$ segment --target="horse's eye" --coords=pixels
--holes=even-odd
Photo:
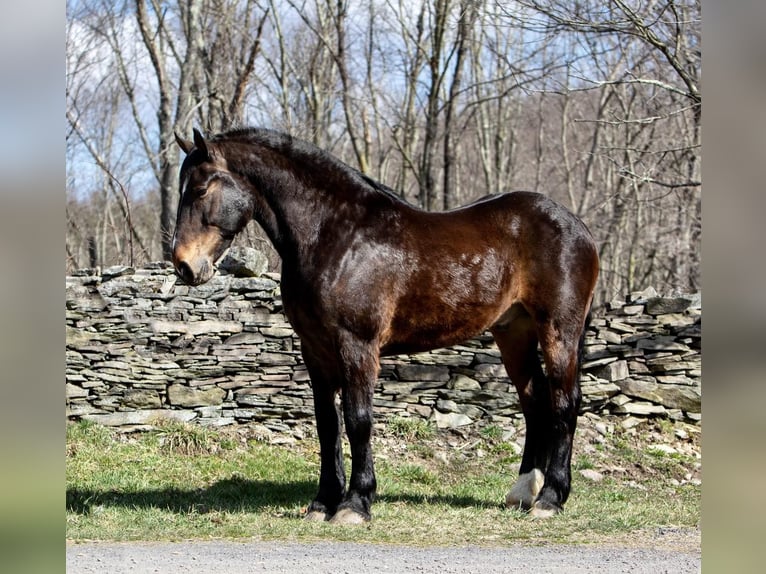
[[[205,196],[209,188],[205,187],[198,187],[200,188],[196,188],[193,190],[195,194],[199,197],[201,197]]]

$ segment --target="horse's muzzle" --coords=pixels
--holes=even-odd
[[[191,286],[196,286],[206,282],[211,278],[214,272],[214,269],[208,261],[203,261],[199,266],[196,272],[188,262],[181,260],[176,260],[174,257],[174,265],[176,273],[182,280],[185,283]]]
[[[182,261],[175,265],[175,269],[177,274],[185,283],[190,284],[194,284],[195,277],[193,272],[191,268],[187,263]]]

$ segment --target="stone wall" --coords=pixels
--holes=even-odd
[[[313,416],[310,382],[300,354],[300,343],[283,314],[278,275],[265,273],[246,278],[247,268],[228,267],[237,274],[219,274],[207,284],[195,287],[179,284],[167,264],[157,263],[138,270],[119,266],[102,271],[82,270],[66,279],[66,412],[69,420],[85,419],[127,430],[145,428],[164,418],[217,426],[255,422],[277,431],[285,430]],[[594,317],[587,334],[582,379],[583,411],[616,413],[631,416],[657,416],[700,421],[701,386],[700,357],[701,313],[699,296],[659,297],[652,289],[609,304],[603,315]],[[458,427],[480,421],[502,424],[521,416],[517,396],[506,376],[496,347],[488,333],[449,349],[383,359],[374,401],[378,419],[393,415],[433,419],[439,427]]]

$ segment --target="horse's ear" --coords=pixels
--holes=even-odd
[[[200,132],[195,128],[193,130],[194,145],[197,149],[201,151],[206,158],[210,158],[210,153],[206,142],[204,138]]]
[[[194,143],[188,140],[186,140],[180,137],[177,132],[174,132],[175,139],[180,148],[184,151],[184,153],[188,155],[191,150],[194,146]]]

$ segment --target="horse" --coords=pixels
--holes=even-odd
[[[175,136],[185,155],[180,171],[180,198],[171,250],[176,275],[192,287],[209,280],[235,236],[253,219],[262,227],[281,258],[281,290],[284,312],[301,342],[301,351],[311,382],[320,452],[319,490],[305,512],[305,519],[355,525],[369,521],[377,486],[372,454],[373,400],[381,356],[418,352],[457,344],[486,330],[492,333],[509,378],[518,393],[526,425],[526,436],[518,479],[507,494],[505,504],[544,518],[561,512],[570,492],[572,446],[581,399],[579,379],[584,334],[590,312],[599,266],[596,244],[584,223],[564,207],[540,193],[521,191],[492,195],[451,211],[428,212],[405,202],[394,191],[311,144],[273,130],[250,128],[230,131],[206,138],[194,128],[192,141]],[[347,486],[341,447],[343,422],[351,449],[351,471]]]

